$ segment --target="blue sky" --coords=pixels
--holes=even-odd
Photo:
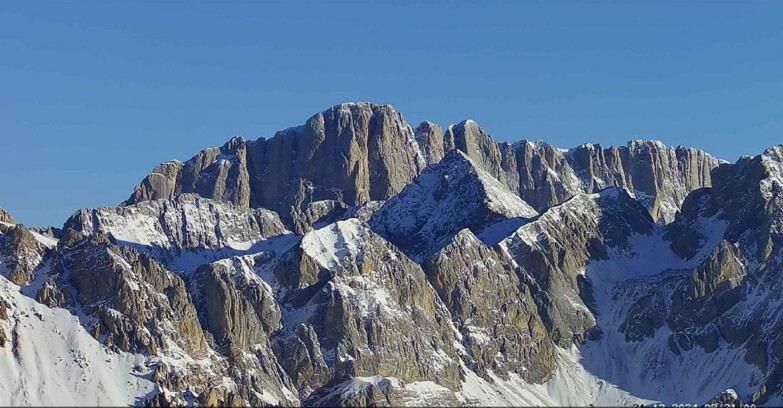
[[[0,204],[27,225],[59,225],[78,208],[119,204],[154,165],[172,158],[187,159],[204,147],[220,145],[236,134],[249,139],[272,136],[276,130],[303,123],[310,115],[342,101],[369,101],[394,104],[413,125],[427,118],[444,126],[472,117],[499,140],[535,139],[567,148],[585,142],[620,145],[633,138],[649,138],[701,148],[732,161],[742,154],[759,154],[764,148],[782,142],[783,118],[783,2],[429,2],[51,2],[6,2],[0,3]]]

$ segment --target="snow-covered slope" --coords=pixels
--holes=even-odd
[[[380,208],[370,219],[370,224],[375,231],[388,239],[414,259],[419,259],[436,248],[438,242],[448,238],[465,228],[477,230],[489,224],[505,219],[528,219],[536,216],[537,212],[516,195],[507,190],[504,186],[459,150],[453,150],[440,162],[430,166],[410,184]]]
[[[630,394],[643,399],[670,404],[690,402],[702,404],[726,389],[733,388],[745,396],[754,392],[758,386],[759,371],[744,361],[744,351],[731,346],[724,341],[719,341],[715,350],[706,351],[699,347],[674,351],[670,343],[672,331],[667,321],[672,295],[690,271],[704,259],[704,254],[689,260],[683,260],[672,251],[661,229],[657,228],[653,234],[631,237],[629,247],[612,249],[607,258],[589,263],[584,273],[591,283],[597,327],[602,335],[580,347],[580,364],[595,376],[616,385]],[[715,245],[715,236],[709,239]]]
[[[145,365],[146,357],[138,355],[109,351],[91,336],[81,325],[77,318],[64,309],[51,309],[21,294],[19,287],[0,276],[0,303],[7,303],[7,318],[0,318],[0,328],[7,337],[7,342],[0,350],[0,405],[9,406],[31,405],[74,406],[110,406],[137,405],[157,388],[148,378],[149,370]]]
[[[286,230],[274,212],[261,209],[244,209],[229,203],[205,199],[193,194],[179,196],[171,200],[164,199],[144,202],[136,205],[81,210],[75,214],[66,222],[65,227],[88,233],[100,232],[111,236],[118,242],[165,249],[192,249],[226,247],[241,250],[248,250],[256,243],[274,235],[284,234]]]

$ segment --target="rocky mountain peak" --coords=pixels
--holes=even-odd
[[[433,249],[431,246],[442,239],[447,238],[465,228],[469,228],[475,231],[493,222],[510,218],[528,219],[536,216],[537,212],[520,198],[508,190],[498,181],[460,150],[452,150],[438,163],[431,165],[409,185],[375,212],[369,222],[373,229],[399,247],[409,256],[416,258]]]
[[[414,130],[417,142],[421,151],[424,156],[425,160],[428,164],[435,163],[441,160],[447,150],[444,145],[443,132],[442,128],[436,124],[429,121],[424,121]],[[448,149],[449,150],[453,149],[453,146]]]
[[[783,184],[783,145],[779,145],[766,149],[761,156],[762,163],[769,173],[768,178],[773,182],[777,184]]]
[[[0,208],[0,222],[11,224],[16,224],[16,222],[14,218],[6,211],[4,209]]]
[[[593,194],[580,194],[559,205],[550,208],[534,219],[508,232],[509,227],[502,222],[489,227],[478,236],[485,242],[496,243],[498,248],[518,266],[530,273],[545,294],[541,311],[555,342],[567,348],[571,343],[584,341],[586,333],[597,325],[592,310],[592,289],[583,274],[590,263],[608,259],[614,252],[628,250],[632,236],[648,236],[653,233],[655,224],[644,207],[623,189],[612,187]]]
[[[502,179],[502,175],[500,156],[497,144],[492,138],[488,132],[481,127],[474,121],[469,118],[459,123],[448,127],[444,135],[444,146],[459,150],[463,152],[467,155],[495,178]]]
[[[710,185],[710,170],[721,162],[701,151],[679,147],[670,149],[657,141],[632,140],[625,146],[604,148],[599,145],[586,144],[570,150],[559,149],[542,142],[499,143],[473,120],[466,120],[443,129],[431,122],[423,122],[414,130],[391,105],[358,102],[339,104],[312,116],[304,124],[277,132],[274,137],[248,142],[236,137],[219,148],[206,149],[184,163],[168,162],[156,167],[136,188],[125,204],[170,197],[183,193],[195,193],[208,198],[230,201],[244,207],[262,207],[277,210],[292,229],[305,233],[319,218],[334,217],[333,211],[393,197],[428,165],[440,161],[450,150],[460,150],[505,186],[539,211],[562,202],[581,192],[593,192],[611,186],[626,188],[643,202],[655,219],[670,223],[687,194],[692,190]],[[292,188],[293,184],[311,186],[319,193],[306,197],[301,196],[302,189]],[[315,208],[308,208],[314,201],[323,201]]]
[[[762,154],[762,156],[772,157],[776,157],[776,161],[780,162],[781,161],[781,157],[783,157],[783,145],[777,145],[769,148],[765,150]]]
[[[226,142],[222,148],[223,149],[227,151],[233,151],[242,146],[246,143],[246,140],[241,136],[235,136],[232,138],[227,142]]]
[[[664,143],[659,140],[653,139],[636,139],[628,142],[627,145],[630,149],[638,150],[643,150],[651,148],[654,149],[667,149],[667,147]]]
[[[407,123],[402,115],[391,106],[362,102],[336,105],[309,118],[304,125],[277,132],[273,138],[246,142],[238,136],[219,148],[206,149],[182,164],[171,162],[157,167],[137,187],[125,204],[170,197],[184,193],[195,193],[208,198],[232,202],[243,207],[262,207],[277,210],[289,223],[308,218],[304,214],[310,212],[306,207],[312,201],[297,196],[302,189],[291,189],[292,183],[308,184],[319,190],[313,201],[332,201],[331,207],[360,205],[372,200],[384,200],[397,193],[426,166],[427,161],[419,146],[414,130]],[[292,207],[291,203],[298,203],[305,207]]]
[[[34,272],[41,264],[49,252],[49,248],[42,241],[46,239],[30,231],[23,224],[16,224],[0,223],[0,271],[12,282],[19,285],[26,284],[34,278]]]

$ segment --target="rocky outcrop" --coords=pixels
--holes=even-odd
[[[180,173],[184,165],[181,161],[175,160],[171,160],[155,167],[142,181],[138,186],[136,186],[133,193],[126,203],[136,203],[146,201],[172,198],[183,191],[178,184]]]
[[[673,250],[685,258],[703,259],[672,295],[670,313],[667,320],[674,333],[669,341],[673,351],[686,350],[697,344],[709,354],[725,343],[744,351],[744,361],[760,371],[758,384],[764,387],[765,393],[776,394],[783,390],[783,362],[777,353],[783,349],[783,342],[775,333],[783,329],[779,316],[780,289],[783,283],[777,271],[782,268],[780,252],[783,229],[783,145],[768,149],[760,156],[740,158],[735,164],[723,164],[711,172],[712,187],[692,193],[685,201],[682,212],[673,223],[667,226],[667,237]]]
[[[681,330],[687,327],[696,326],[703,326],[723,314],[740,301],[741,294],[738,289],[746,273],[742,255],[740,251],[724,239],[699,266],[690,275],[686,283],[672,297],[670,326],[675,330]]]
[[[569,151],[567,156],[574,171],[588,191],[595,191],[611,186],[625,188],[634,194],[645,206],[656,221],[660,219],[666,222],[672,221],[682,202],[691,191],[711,185],[710,171],[719,165],[720,161],[705,152],[680,146],[675,148],[666,146],[657,141],[634,140],[625,146],[604,148],[599,145],[585,144]]]
[[[4,299],[0,297],[0,320],[4,321],[9,319],[9,309],[11,309],[11,305]],[[5,347],[9,340],[9,338],[2,326],[0,326],[0,348]]]
[[[742,253],[748,260],[762,263],[770,260],[781,246],[780,237],[783,232],[783,151],[783,145],[768,149],[761,155],[754,157],[743,156],[734,164],[724,164],[712,172],[713,187],[693,193],[685,202],[682,212],[673,223],[667,226],[667,237],[671,243],[672,249],[684,257],[689,258],[701,251],[710,249],[710,244],[714,245],[722,239],[739,247]]]
[[[289,404],[299,401],[291,392],[296,387],[278,361],[271,342],[272,337],[282,329],[282,313],[269,285],[258,276],[253,269],[256,258],[263,258],[264,254],[245,257],[235,257],[203,265],[196,270],[191,280],[191,290],[202,324],[216,350],[230,361],[229,372],[233,380],[238,384],[240,396],[254,406],[272,403]],[[260,399],[259,393],[265,397]]]
[[[504,177],[508,186],[512,191],[516,191],[524,200],[540,211],[565,201],[569,198],[584,191],[593,192],[582,188],[582,184],[570,167],[567,159],[562,150],[545,143],[530,141],[523,141],[513,144],[504,143],[500,145],[501,156],[506,169]]]
[[[670,302],[667,302],[665,290],[661,290],[660,285],[638,282],[634,282],[635,285],[644,288],[638,291],[643,293],[635,297],[631,305],[626,312],[623,320],[618,329],[624,336],[625,341],[630,342],[641,342],[654,337],[657,331],[665,325]],[[674,352],[679,353],[674,346]]]
[[[462,343],[471,359],[469,366],[480,375],[487,376],[488,370],[505,378],[509,371],[517,373],[528,382],[542,382],[549,378],[555,368],[557,359],[554,345],[549,338],[533,298],[531,287],[536,290],[535,283],[525,272],[486,246],[469,229],[464,229],[451,238],[446,246],[424,262],[422,266],[438,294],[450,311],[455,324],[461,335]]]
[[[202,263],[239,254],[264,250],[270,239],[290,235],[277,214],[270,210],[242,208],[231,203],[206,199],[194,194],[183,194],[172,199],[148,201],[133,205],[79,210],[67,220],[64,226],[84,234],[100,233],[108,236],[113,243],[133,247],[168,265],[185,252],[218,251],[216,259],[203,258]],[[199,264],[189,266],[194,270]]]
[[[253,274],[236,274],[226,265],[230,260],[205,265],[192,273],[190,285],[147,255],[126,246],[116,246],[104,235],[97,232],[86,237],[69,228],[58,248],[56,267],[47,282],[43,284],[37,295],[39,301],[52,307],[66,307],[88,317],[84,323],[95,338],[111,349],[150,356],[151,380],[166,390],[148,403],[183,404],[191,395],[209,391],[219,401],[253,405],[278,404],[298,404],[298,398],[289,392],[294,387],[277,361],[269,341],[271,334],[280,329],[280,310],[265,285]]]
[[[145,254],[140,254],[132,248],[113,246],[104,235],[96,234],[80,240],[63,242],[63,247],[58,255],[56,275],[52,277],[50,285],[72,294],[74,299],[85,313],[96,318],[95,324],[89,328],[96,338],[102,338],[105,344],[123,351],[156,354],[175,345],[188,354],[197,358],[205,356],[207,351],[204,335],[198,322],[195,308],[182,280]]]
[[[778,235],[783,234],[783,178],[783,144],[766,150],[763,154],[751,158],[746,156],[739,159],[735,164],[722,166],[713,171],[712,177],[715,181],[711,190],[709,199],[704,202],[704,211],[699,215],[706,218],[715,217],[727,223],[724,237],[731,242],[739,242],[741,246],[755,249],[756,253],[747,253],[749,257],[767,260],[772,255]],[[758,233],[746,234],[749,229]]]
[[[51,238],[55,240],[62,238],[62,230],[61,228],[49,226],[50,227],[33,227],[29,229],[32,232],[34,232],[44,237]]]
[[[282,328],[281,311],[267,285],[244,265],[234,265],[243,262],[242,258],[234,258],[200,266],[194,273],[192,290],[206,327],[213,337],[218,349],[227,354],[232,351],[241,350],[257,344],[266,344],[271,334]]]
[[[711,190],[709,187],[693,191],[683,202],[680,214],[676,217],[674,221],[666,226],[665,233],[666,238],[670,243],[671,249],[679,256],[684,259],[692,259],[707,245],[711,237],[707,235],[714,231],[705,231],[699,220],[709,219],[715,214],[704,216],[709,210],[705,204],[711,198]],[[722,226],[717,225],[718,229]]]
[[[43,263],[49,252],[47,247],[36,239],[34,235],[26,228],[21,224],[16,224],[12,226],[4,224],[0,224],[0,268],[7,270],[4,273],[10,281],[18,285],[25,285],[33,279],[35,270]]]
[[[300,245],[276,265],[274,273],[283,290],[280,294],[290,311],[283,318],[287,334],[281,338],[279,349],[287,371],[296,380],[299,390],[315,389],[346,376],[367,376],[378,375],[398,378],[406,382],[430,380],[452,389],[458,389],[460,377],[451,325],[448,312],[428,282],[422,269],[389,243],[354,219],[336,223],[305,235]],[[297,344],[292,349],[281,344]]]
[[[15,224],[17,223],[15,219],[8,212],[1,208],[0,209],[0,222],[5,223],[11,224]]]
[[[283,253],[266,252],[231,258],[200,267],[193,274],[190,286],[201,321],[217,351],[226,356],[238,367],[234,380],[241,383],[241,396],[252,403],[254,395],[246,390],[261,389],[283,402],[286,390],[297,390],[299,398],[306,399],[319,390],[353,377],[384,375],[408,382],[432,381],[454,390],[460,387],[460,371],[456,340],[449,313],[428,282],[423,271],[394,247],[355,218],[331,224],[306,234],[298,245]],[[237,362],[248,356],[259,361],[245,369]]]
[[[369,222],[373,229],[400,248],[410,257],[418,259],[436,249],[440,241],[448,238],[465,228],[477,231],[490,224],[505,219],[528,219],[536,216],[537,212],[505,187],[458,149],[451,152],[439,163],[432,165],[413,182],[374,213]]]
[[[743,248],[755,250],[744,254],[751,259],[768,260],[779,245],[775,245],[783,231],[783,168],[783,144],[766,150],[763,154],[753,157],[743,156],[735,164],[725,164],[715,169],[712,173],[713,186],[689,197],[683,207],[683,212],[669,228],[668,236],[674,249],[686,257],[691,256],[704,247],[707,240],[707,234],[720,235],[731,243],[737,243]],[[705,226],[716,225],[713,231],[705,231]]]
[[[285,187],[292,178],[301,178],[309,180],[315,185],[338,189],[343,195],[345,202],[350,205],[362,204],[370,200],[384,200],[397,193],[422,170],[426,163],[418,148],[413,130],[399,113],[390,106],[365,103],[352,103],[339,105],[313,116],[302,126],[279,132],[270,140],[260,140],[253,143],[251,158],[252,174],[257,175],[252,185],[255,199],[254,205],[275,209],[286,193]]]
[[[462,151],[511,191],[517,194],[539,211],[564,201],[576,194],[583,191],[578,181],[574,176],[562,151],[545,143],[522,141],[513,144],[496,142],[485,130],[472,120],[467,120],[448,128],[444,136],[447,145],[453,145],[455,149]]]
[[[250,194],[247,158],[247,143],[240,137],[235,137],[220,148],[211,148],[203,150],[186,163],[175,161],[170,161],[156,167],[136,188],[125,204],[131,204],[150,200],[169,199],[183,193],[195,193],[201,196],[234,203],[241,207],[248,207],[250,203]]]
[[[447,151],[444,146],[443,132],[440,126],[428,121],[423,121],[414,131],[419,148],[422,153],[427,164],[431,164],[439,162],[444,156]],[[449,150],[454,148],[452,146]]]
[[[301,179],[295,179],[290,184],[289,192],[286,196],[284,206],[288,209],[287,218],[292,225],[294,232],[301,235],[306,233],[319,224],[324,225],[335,221],[346,213],[347,207],[343,200],[342,195],[338,191],[313,185],[309,180]]]
[[[448,141],[446,145],[450,146],[465,153],[485,170],[506,185],[509,185],[504,176],[506,172],[501,167],[502,158],[497,144],[486,131],[482,128],[473,120],[466,120],[458,124],[449,126],[444,135],[444,139]]]

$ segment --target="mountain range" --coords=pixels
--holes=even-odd
[[[471,119],[444,128],[426,121],[414,128],[392,106],[367,103],[343,103],[316,114],[303,124],[254,141],[234,137],[221,147],[204,149],[185,162],[174,160],[156,166],[118,206],[80,209],[59,226],[27,228],[0,208],[0,373],[0,405],[414,406],[704,404],[783,405],[783,144],[730,164],[700,150],[635,139],[620,147],[585,144],[565,150],[539,141],[499,142]]]

